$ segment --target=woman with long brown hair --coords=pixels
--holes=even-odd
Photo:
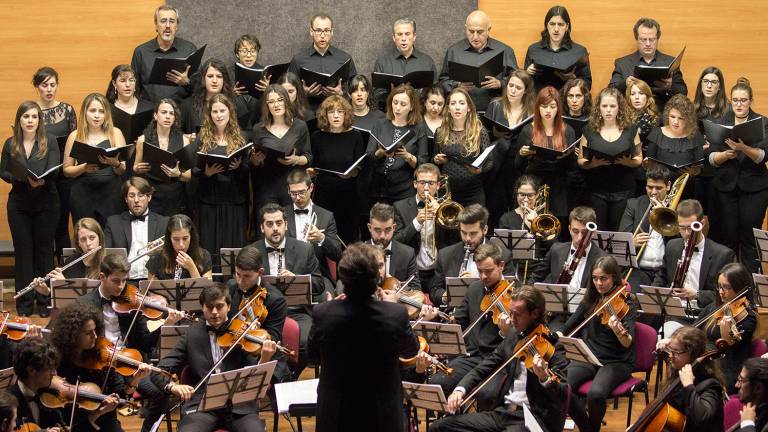
[[[161,253],[152,255],[146,265],[149,274],[148,279],[174,279],[178,270],[179,278],[211,277],[212,262],[210,253],[204,248],[200,244],[198,231],[191,219],[187,215],[177,214],[169,218],[164,238],[164,245]]]

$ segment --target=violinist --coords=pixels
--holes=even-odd
[[[635,364],[634,325],[637,314],[637,303],[631,298],[627,297],[624,301],[626,307],[620,313],[616,307],[604,307],[598,317],[592,317],[593,313],[619,290],[628,289],[621,277],[621,270],[613,256],[604,256],[597,259],[591,270],[592,280],[581,303],[565,324],[562,332],[571,337],[577,337],[582,339],[603,365],[599,368],[591,364],[573,361],[567,367],[567,380],[572,389],[578,389],[585,381],[594,380],[587,395],[586,410],[583,402],[574,397],[570,399],[569,413],[581,432],[599,431],[606,409],[606,400],[616,386],[630,377]],[[606,324],[601,323],[609,310],[615,310],[617,314],[610,314]],[[570,334],[576,329],[576,334]],[[619,294],[618,298],[624,297]]]
[[[763,432],[768,429],[768,360],[761,358],[753,358],[745,361],[737,380],[738,396],[740,401],[744,406],[740,413],[741,420],[736,432],[754,432],[758,431]]]
[[[192,384],[197,384],[222,357],[225,351],[217,342],[217,337],[226,331],[228,313],[232,305],[229,292],[223,283],[215,283],[203,289],[199,299],[205,320],[192,324],[173,350],[158,363],[158,367],[180,375],[183,369],[187,368]],[[264,432],[265,428],[259,416],[258,402],[254,401],[226,409],[204,412],[196,410],[205,391],[205,386],[201,386],[197,392],[193,392],[193,386],[171,382],[167,376],[155,373],[150,377],[155,385],[185,401],[181,411],[185,413],[178,425],[178,431],[191,430],[202,432],[211,432],[222,426],[233,432]],[[270,361],[276,349],[275,341],[268,340],[264,342],[260,357],[253,356],[238,346],[233,349],[215,372],[225,372]]]
[[[60,427],[64,422],[61,410],[48,408],[41,403],[38,393],[39,390],[49,387],[59,362],[59,354],[54,347],[40,337],[27,337],[19,343],[14,356],[14,371],[17,377],[17,381],[10,389],[11,394],[15,397],[18,403],[16,427],[20,426],[25,423],[33,423],[42,428],[47,432],[62,432],[64,428]]]
[[[373,205],[370,211],[368,227],[372,244],[383,249],[385,256],[385,275],[396,277],[399,281],[403,281],[415,275],[406,289],[421,290],[421,283],[418,274],[414,249],[394,239],[396,229],[395,216],[395,208],[391,205],[379,202]]]
[[[510,326],[509,322],[501,315],[492,320],[489,312],[497,311],[497,307],[487,308],[492,310],[486,311],[481,308],[484,297],[490,298],[496,288],[503,288],[506,283],[503,279],[503,272],[506,264],[502,257],[501,249],[494,243],[488,242],[477,247],[474,253],[474,262],[480,275],[479,280],[469,285],[467,292],[461,305],[456,309],[454,314],[455,322],[465,330],[474,324],[470,331],[464,338],[468,355],[456,357],[448,362],[448,366],[454,369],[453,375],[449,375],[439,372],[430,378],[429,384],[440,384],[446,394],[452,392],[465,375],[491,355],[502,340],[502,335],[506,334]],[[478,396],[478,405],[481,409],[490,407],[494,397],[493,392],[500,382],[500,377],[496,377],[497,382],[488,384]],[[498,322],[498,328],[494,321]]]
[[[553,347],[554,352],[547,361],[541,354],[536,354],[531,358],[532,368],[526,368],[527,359],[514,359],[503,370],[509,378],[495,395],[493,410],[446,417],[431,424],[429,432],[480,430],[502,432],[515,425],[522,426],[524,422],[522,405],[527,405],[543,430],[550,432],[563,431],[566,414],[564,407],[568,389],[548,372],[550,368],[564,371],[566,360],[562,349]],[[510,293],[509,318],[512,327],[498,347],[477,366],[464,376],[448,399],[449,410],[457,411],[467,395],[518,351],[523,344],[531,337],[539,338],[547,347],[554,345],[555,336],[550,334],[545,324],[546,308],[545,300],[541,292],[530,286],[524,286]],[[530,356],[530,350],[523,350],[523,356]],[[539,330],[547,333],[533,336]],[[540,347],[539,342],[534,342],[535,347]]]
[[[90,412],[78,407],[76,411],[72,429],[79,432],[116,432],[122,430],[115,411],[121,398],[128,393],[129,387],[135,384],[149,372],[148,365],[144,364],[132,378],[132,382],[127,383],[123,377],[110,370],[89,368],[90,361],[98,355],[96,345],[98,337],[105,337],[105,325],[102,311],[88,304],[71,304],[61,309],[53,321],[52,344],[61,355],[61,362],[58,368],[58,375],[72,385],[78,382],[91,382],[103,388],[103,393],[107,395],[96,410]]]

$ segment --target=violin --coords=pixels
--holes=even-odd
[[[41,390],[40,399],[41,403],[45,406],[52,409],[61,408],[76,401],[79,407],[88,411],[93,411],[97,409],[106,398],[110,396],[103,394],[97,384],[88,382],[81,382],[75,395],[76,385],[68,383],[64,378],[57,376],[53,376],[49,388]],[[118,399],[118,405],[133,405],[133,403],[124,399]]]
[[[251,304],[249,309],[244,311],[239,315],[247,317],[250,320],[258,320],[261,324],[265,321],[268,315],[268,310],[264,304],[264,299],[266,298],[267,292],[266,288],[260,287],[249,297],[243,297],[238,308],[241,310],[245,307],[248,302],[255,297],[255,299]]]
[[[710,325],[719,325],[722,320],[726,317],[732,317],[733,321],[729,332],[732,339],[736,341],[741,341],[741,332],[737,325],[745,319],[749,315],[750,303],[746,296],[749,288],[745,288],[729,301],[724,303],[717,309],[708,315],[702,318],[692,325],[698,327],[704,323],[711,323]],[[729,343],[724,339],[719,339],[718,342]]]
[[[34,423],[24,423],[15,428],[14,427],[14,432],[39,432],[42,430],[41,427]]]
[[[510,307],[511,299],[510,293],[513,287],[511,285],[507,280],[501,279],[495,286],[492,291],[486,293],[481,300],[480,307],[484,313],[490,312],[492,315],[492,322],[497,325],[499,321],[501,314],[504,313],[508,315],[508,311]]]
[[[438,369],[447,375],[452,375],[453,369],[441,362],[435,357],[429,354],[429,346],[427,341],[423,336],[418,336],[419,346],[419,353],[423,352],[427,354],[427,359],[431,362],[432,366]],[[404,358],[400,357],[401,366],[411,367],[415,366],[418,355],[410,358]]]
[[[12,316],[14,317],[7,316],[9,317],[0,324],[0,334],[5,334],[11,341],[19,341],[25,338],[29,330],[29,328],[32,322],[28,317]],[[41,328],[42,334],[47,334],[52,333],[50,329]]]
[[[131,284],[127,284],[123,291],[119,296],[113,297],[112,308],[118,313],[129,313],[133,311],[140,310],[143,315],[152,320],[156,320],[162,318],[163,314],[167,313],[175,310],[167,306],[152,300],[148,296],[144,297],[137,287]],[[197,322],[197,317],[188,313],[184,312],[184,318],[193,322]]]
[[[595,307],[599,312],[600,323],[607,326],[611,317],[615,316],[618,321],[622,320],[629,311],[629,305],[627,304],[627,300],[630,295],[626,290],[624,284],[622,284],[617,286],[614,290],[599,299]],[[624,337],[628,333],[626,329],[623,329],[622,334]],[[621,292],[616,295],[610,295],[616,292],[617,289]]]
[[[247,332],[244,337],[240,340],[240,346],[247,352],[256,355],[260,353],[263,345],[266,340],[271,340],[269,332],[261,328],[254,328]],[[242,320],[235,318],[230,321],[225,332],[217,337],[217,343],[223,348],[227,348],[231,347],[238,337],[248,328],[249,324]],[[277,343],[277,349],[287,355],[292,357],[296,355],[294,351]]]
[[[145,364],[139,351],[135,349],[125,348],[117,350],[114,345],[107,339],[103,337],[98,337],[96,343],[95,355],[88,356],[84,367],[93,370],[101,370],[113,366],[116,372],[123,376],[128,377],[134,375],[142,364]],[[148,364],[151,371],[173,378],[169,372]]]
[[[414,290],[409,290],[405,295],[399,292],[403,285],[398,279],[392,276],[388,276],[382,283],[381,289],[390,290],[397,292],[397,298],[398,302],[405,304],[408,314],[411,319],[417,319],[424,305],[426,299],[425,295],[422,291]],[[438,315],[442,320],[451,321],[451,316],[439,310]]]
[[[517,342],[513,350],[516,356],[525,366],[528,370],[533,370],[533,360],[537,354],[544,360],[549,362],[555,352],[555,347],[552,341],[556,339],[544,324],[539,324],[528,334]],[[553,372],[548,367],[547,372],[553,382],[560,382],[560,377]]]

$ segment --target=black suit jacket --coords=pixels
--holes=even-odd
[[[542,261],[536,264],[533,269],[529,274],[528,283],[542,282],[547,283],[556,283],[561,272],[570,253],[571,242],[558,242],[553,245],[547,253]],[[592,245],[586,257],[586,265],[581,280],[580,287],[588,287],[591,282],[591,271],[597,259],[607,254],[601,249]]]
[[[418,252],[421,246],[421,233],[414,228],[413,221],[416,217],[419,210],[417,206],[415,195],[407,198],[394,202],[395,214],[396,231],[394,239],[409,246]],[[435,241],[437,250],[447,246],[450,238],[444,230],[435,223]]]
[[[526,392],[530,405],[532,414],[545,431],[552,432],[559,432],[563,430],[566,414],[567,384],[563,382],[559,383],[550,382],[543,386],[536,375],[528,369],[526,383]],[[478,365],[462,378],[458,385],[470,392],[502,364],[513,355],[516,343],[520,340],[521,334],[513,328],[495,350]],[[526,366],[516,359],[511,362],[505,368],[506,376],[496,395],[495,406],[504,406],[504,396],[510,391],[519,372],[519,368]],[[560,345],[556,345],[556,350],[549,362],[549,368],[554,371],[564,372],[567,364],[564,351]]]
[[[708,238],[705,240],[699,280],[698,296],[697,300],[700,308],[704,308],[714,300],[717,293],[717,274],[725,264],[736,261],[736,256],[732,250]],[[653,282],[653,286],[662,287],[669,287],[673,281],[678,261],[682,255],[685,243],[681,237],[668,241],[666,248],[662,266],[656,272]]]
[[[768,432],[768,404],[764,403],[760,403],[756,408],[756,417],[755,426],[750,426],[743,428],[740,427],[735,430],[735,432]]]
[[[104,231],[105,237],[105,243],[107,248],[125,248],[129,253],[132,241],[131,220],[131,216],[127,210],[117,215],[113,215],[109,217]],[[148,216],[148,241],[152,241],[160,237],[164,236],[168,221],[168,217],[149,211]]]
[[[158,364],[159,368],[181,375],[181,371],[187,367],[190,379],[190,385],[194,386],[205,376],[214,364],[210,346],[210,340],[204,319],[191,325],[171,352],[161,359]],[[238,346],[226,357],[221,366],[221,372],[228,371],[258,364],[258,358],[247,353]],[[182,412],[187,413],[196,409],[202,398],[206,387],[202,386],[182,407]],[[239,415],[258,413],[258,405],[256,401],[234,406],[232,412]],[[150,378],[158,388],[163,389],[169,380],[163,375],[155,373]]]
[[[313,322],[308,341],[308,351],[310,359],[321,366],[320,379],[317,392],[318,398],[317,432],[335,432],[358,431],[361,424],[366,424],[365,430],[375,432],[403,431],[402,386],[399,357],[412,357],[418,352],[418,342],[411,328],[405,307],[399,304],[369,300],[359,303],[348,300],[335,300],[317,305],[314,309]],[[363,382],[360,377],[367,377]]]
[[[285,237],[285,249],[283,253],[284,263],[285,268],[297,275],[311,275],[312,291],[314,296],[320,296],[326,288],[323,276],[321,275],[318,261],[312,246],[307,243],[302,242],[294,238]],[[263,266],[267,275],[272,273],[266,250],[266,241],[262,239],[250,244],[255,247],[262,253],[263,259]]]
[[[429,290],[431,299],[434,305],[438,306],[442,304],[442,296],[446,289],[445,277],[457,277],[465,254],[464,248],[465,244],[461,241],[439,250],[436,270],[435,275],[432,280],[432,285]],[[515,268],[510,251],[504,245],[499,242],[495,242],[500,248],[502,252],[502,260],[506,263],[503,272],[504,277],[514,275]]]
[[[133,329],[125,342],[126,347],[140,350],[146,360],[152,349],[157,346],[159,335],[159,329],[154,332],[150,332],[147,328],[147,318],[142,315],[138,317]],[[90,305],[102,312],[101,297],[98,289],[95,289],[77,298],[77,303]],[[130,326],[133,317],[133,313],[117,313],[121,335],[125,336]]]
[[[757,163],[739,151],[738,157],[728,160],[721,165],[714,167],[713,187],[720,192],[732,192],[738,187],[741,191],[750,192],[756,192],[768,188],[768,168],[764,165],[768,158],[768,138],[753,146],[765,150],[764,159]],[[706,153],[707,161],[711,152],[720,152],[730,149],[724,144],[712,142]],[[729,109],[718,122],[725,125],[734,125],[735,114]],[[748,121],[762,116],[750,110]],[[768,137],[768,119],[766,119],[764,125]]]
[[[626,56],[616,59],[614,63],[614,68],[609,86],[616,88],[624,95],[626,92],[626,79],[634,74],[634,69],[637,64],[645,63],[638,51]],[[667,101],[675,94],[687,95],[687,86],[683,78],[681,70],[679,69],[672,75],[672,84],[669,90],[665,90],[653,88],[653,83],[647,83],[652,89],[657,106],[661,113]],[[660,66],[669,66],[675,58],[657,50],[655,60],[651,65]]]
[[[33,416],[26,399],[17,383],[10,387],[10,392],[17,400],[18,404],[16,422],[17,427],[25,423],[35,423]],[[42,428],[54,427],[58,425],[65,425],[61,411],[58,409],[53,409],[45,407],[36,395],[36,400],[39,410],[39,420],[36,424]]]
[[[647,194],[645,194],[638,197],[627,200],[626,208],[620,222],[619,229],[618,231],[625,232],[634,232],[638,225],[641,218],[647,209],[650,203],[650,199]],[[648,233],[650,229],[649,219],[647,216],[644,220],[641,228],[642,232]]]
[[[500,335],[498,326],[492,322],[491,314],[485,314],[473,328],[469,334],[465,337],[465,342],[468,354],[474,356],[478,355],[483,356],[491,353],[498,345],[502,340]],[[480,305],[486,290],[482,282],[478,280],[469,285],[467,292],[460,306],[456,308],[454,314],[455,322],[465,329],[478,319],[482,312]]]
[[[337,228],[333,213],[313,203],[312,210],[317,214],[317,228],[324,231],[325,239],[321,246],[313,244],[313,248],[319,264],[323,276],[331,279],[330,271],[325,258],[338,262],[340,260],[342,252],[342,246],[337,234]],[[293,205],[284,206],[284,211],[287,222],[287,237],[298,238],[297,234],[297,230]],[[303,231],[303,227],[300,227],[299,232]]]
[[[413,275],[414,277],[408,285],[408,289],[421,290],[421,284],[418,272],[416,266],[415,253],[412,248],[393,239],[391,245],[390,261],[389,266],[389,274],[403,283]],[[336,286],[336,292],[339,293],[343,292],[344,288],[342,281],[338,280]]]

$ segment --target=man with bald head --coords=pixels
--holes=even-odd
[[[490,37],[491,25],[490,17],[484,11],[476,10],[468,15],[465,24],[466,38],[454,44],[448,48],[445,55],[440,78],[440,82],[447,92],[458,86],[464,87],[470,94],[479,112],[484,112],[488,104],[493,97],[500,95],[501,83],[505,72],[510,69],[518,69],[514,50],[505,44]],[[477,87],[470,83],[461,83],[457,81],[450,80],[448,74],[448,65],[449,61],[467,64],[481,64],[497,55],[503,51],[503,58],[504,70],[498,76],[487,76],[485,81],[481,82],[481,87]]]

